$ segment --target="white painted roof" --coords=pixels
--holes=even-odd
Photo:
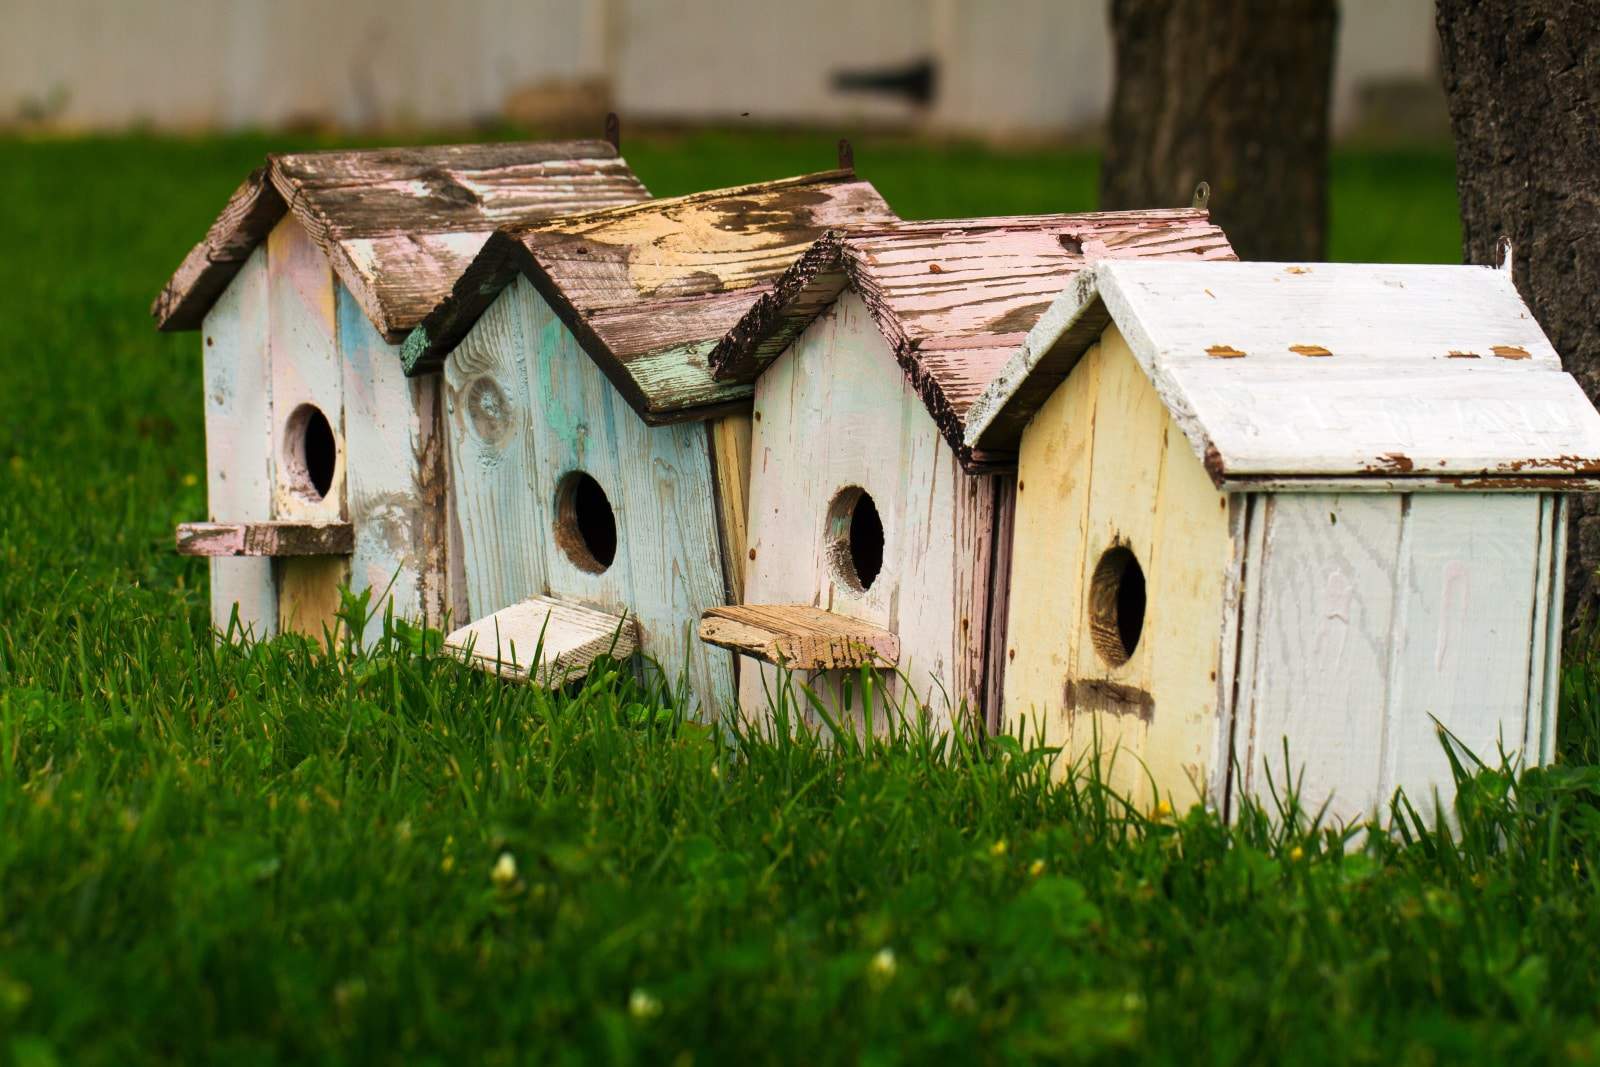
[[[1504,270],[1472,266],[1143,261],[1103,261],[1060,296],[969,414],[966,442],[971,448],[1016,449],[1024,425],[1110,321],[1115,323],[1215,482],[1223,488],[1301,487],[1357,478],[1377,486],[1429,488],[1523,488],[1557,478],[1554,488],[1585,488],[1600,478],[1600,415],[1568,373]]]

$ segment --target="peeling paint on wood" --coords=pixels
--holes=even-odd
[[[548,595],[606,613],[638,619],[640,649],[676,686],[684,679],[704,718],[714,719],[734,692],[732,656],[696,641],[692,628],[703,611],[726,602],[727,578],[722,554],[717,490],[706,427],[693,423],[651,428],[618,397],[616,390],[532,284],[519,276],[504,290],[445,362],[444,377],[455,512],[459,520],[470,617],[479,619],[532,596]],[[587,473],[603,491],[617,532],[614,556],[606,566],[578,555],[561,503],[569,475]]]
[[[265,248],[257,247],[248,257],[231,285],[206,315],[202,333],[208,510],[211,520],[265,522],[272,518],[271,399],[267,357],[269,286]],[[213,559],[210,564],[211,619],[219,633],[225,631],[236,611],[243,637],[268,638],[277,633],[277,598],[270,559]]]
[[[748,406],[749,383],[718,383],[705,360],[709,350],[810,244],[830,228],[883,222],[895,217],[872,186],[844,170],[660,200],[568,218],[493,237],[443,301],[423,322],[404,348],[408,373],[420,374],[438,365],[513,276],[526,275],[636,412],[653,425],[707,417]]]
[[[1561,362],[1503,271],[1461,266],[1325,264],[1302,274],[1289,274],[1275,264],[1148,261],[1103,263],[1059,299],[974,406],[965,440],[972,449],[1013,449],[1028,418],[1094,340],[1094,330],[1114,318],[1157,390],[1219,486],[1244,487],[1254,478],[1281,487],[1356,476],[1417,478],[1416,488],[1448,488],[1454,478],[1516,489],[1510,480],[1524,476],[1583,476],[1600,471],[1600,417]],[[1221,328],[1247,359],[1217,360],[1203,354]],[[1312,362],[1294,350],[1308,335],[1336,357]],[[1511,346],[1527,358],[1480,360],[1461,356]]]
[[[355,544],[351,524],[341,522],[289,522],[267,521],[250,523],[185,523],[176,528],[176,547],[180,555],[207,557],[269,557],[349,554]]]
[[[1039,317],[1087,264],[1096,260],[1148,257],[1232,258],[1231,248],[1204,211],[1187,210],[1124,212],[898,223],[822,237],[737,324],[709,355],[713,371],[723,381],[752,381],[847,285],[861,296],[914,388],[963,464],[973,470],[1009,466],[1016,448],[990,457],[965,445],[964,430],[969,407],[1020,346]]]
[[[1016,482],[1005,475],[970,475],[961,466],[897,362],[861,297],[848,291],[817,317],[757,381],[757,413],[752,435],[746,603],[803,604],[845,615],[894,634],[900,641],[899,670],[877,676],[880,691],[925,701],[933,728],[948,729],[962,713],[984,723],[988,681],[997,676],[990,662],[990,643],[1004,624],[993,615],[995,541]],[[881,569],[866,587],[842,572],[837,510],[841,490],[860,491],[871,497],[883,527]],[[749,717],[765,716],[777,674],[766,665],[740,672],[741,706]],[[824,672],[795,680],[811,686],[825,703],[840,700],[846,675]]]
[[[335,277],[325,256],[293,217],[284,217],[267,238],[270,314],[267,329],[272,404],[273,518],[288,521],[347,521],[342,369],[337,344]],[[275,561],[280,628],[318,638],[338,625],[339,585],[349,580],[348,561],[345,557],[292,557]],[[318,495],[303,464],[304,449],[299,439],[308,405],[322,412],[333,434],[335,456],[328,490]]]
[[[446,293],[495,228],[646,199],[649,195],[611,145],[602,140],[335,151],[273,155],[235,191],[203,241],[190,252],[153,305],[152,312],[162,330],[194,329],[253,251],[286,214],[298,219],[386,341],[399,342]]]

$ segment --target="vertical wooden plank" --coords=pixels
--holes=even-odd
[[[208,507],[212,521],[247,521],[272,519],[272,478],[270,414],[270,383],[267,344],[268,320],[267,249],[258,247],[207,315],[202,330]],[[277,628],[276,593],[270,559],[231,558],[210,560],[211,614],[213,625],[225,630],[237,605],[239,621],[246,633],[262,640],[274,635]]]
[[[714,478],[705,429],[694,422],[650,428],[636,415],[550,307],[524,278],[508,290],[519,306],[532,345],[526,365],[531,428],[538,441],[529,470],[535,522],[548,544],[544,554],[548,592],[616,614],[628,613],[639,621],[641,650],[675,687],[684,682],[703,719],[715,719],[735,695],[732,654],[699,641],[695,630],[702,611],[725,603],[726,591]],[[562,480],[578,470],[598,481],[612,509],[618,537],[611,566],[598,573],[580,566],[554,539]]]
[[[1447,804],[1453,791],[1450,769],[1437,732],[1440,725],[1487,764],[1497,765],[1500,744],[1521,755],[1530,707],[1529,679],[1543,657],[1542,625],[1536,592],[1541,570],[1541,498],[1536,494],[1412,494],[1397,572],[1402,624],[1397,620],[1389,697],[1384,777],[1375,796],[1380,805],[1399,787],[1425,816],[1431,818],[1435,791]]]
[[[738,414],[707,421],[707,430],[712,459],[725,564],[729,603],[742,603],[748,550],[748,499],[750,468],[750,452],[753,427],[752,415]]]
[[[420,616],[428,626],[448,632],[447,621],[455,615],[452,599],[453,580],[452,523],[449,464],[443,414],[444,404],[442,374],[432,374],[409,381],[418,421],[418,439],[415,446],[416,494],[421,511],[415,530],[418,560],[418,591]]]
[[[1555,504],[1549,539],[1550,546],[1547,603],[1545,611],[1544,674],[1543,685],[1537,710],[1540,720],[1539,746],[1530,750],[1530,761],[1533,752],[1537,752],[1540,764],[1554,762],[1557,738],[1562,632],[1564,617],[1564,581],[1567,544],[1569,497],[1564,494],[1550,494]]]
[[[1024,434],[1019,451],[1017,507],[1014,536],[1006,674],[1005,715],[1009,730],[1038,734],[1049,744],[1067,746],[1071,709],[1065,698],[1067,683],[1076,676],[1076,650],[1082,641],[1086,536],[1096,405],[1101,362],[1099,346],[1091,348],[1069,376],[1040,409]],[[1072,762],[1070,748],[1057,763],[1057,774]]]
[[[1301,786],[1301,802],[1313,812],[1327,801],[1334,818],[1360,817],[1371,812],[1379,785],[1395,606],[1394,581],[1402,522],[1400,497],[1387,495],[1305,493],[1275,495],[1268,517],[1262,559],[1248,561],[1251,572],[1261,574],[1262,588],[1254,670],[1252,759],[1246,788],[1259,797],[1266,797],[1268,771],[1281,794],[1290,773]],[[1283,739],[1289,739],[1288,768],[1284,763]]]
[[[1225,637],[1221,622],[1225,611],[1232,550],[1229,497],[1216,489],[1176,423],[1161,409],[1166,438],[1154,532],[1155,543],[1146,572],[1147,605],[1143,639],[1150,660],[1149,691],[1153,700],[1143,755],[1144,765],[1163,795],[1180,808],[1205,801],[1223,719],[1218,698],[1218,669]]]
[[[995,515],[991,537],[991,558],[987,628],[984,641],[985,655],[983,689],[986,730],[996,734],[1004,728],[1004,698],[1007,661],[1012,565],[1012,549],[1015,530],[1017,477],[1012,473],[991,479],[996,489]]]
[[[546,590],[544,553],[550,530],[541,524],[533,477],[536,460],[536,428],[528,395],[527,362],[535,339],[525,319],[525,306],[508,291],[503,291],[443,365],[454,514],[459,526],[466,609],[471,620],[481,618]]]
[[[431,379],[406,379],[395,347],[386,343],[343,284],[336,284],[339,350],[342,358],[345,441],[349,457],[347,468],[347,510],[357,538],[350,564],[350,586],[354,592],[370,589],[373,595],[365,639],[374,640],[381,634],[384,611],[390,606],[396,616],[416,620],[423,616],[424,572],[442,561],[428,558],[425,538],[430,517],[420,463],[429,443],[432,394]]]
[[[1215,799],[1226,821],[1231,821],[1249,784],[1254,757],[1256,664],[1260,647],[1260,623],[1265,583],[1266,531],[1270,525],[1274,495],[1257,493],[1246,495],[1231,517],[1233,563],[1230,569],[1238,578],[1224,613],[1224,648],[1231,648],[1231,661],[1224,660],[1221,690],[1225,697],[1226,717],[1219,728],[1216,778],[1221,784]]]
[[[272,372],[273,505],[275,518],[346,519],[345,469],[347,454],[343,437],[342,377],[338,350],[334,276],[328,261],[292,216],[287,217],[270,233],[267,241],[270,313],[268,333]],[[306,557],[276,561],[280,628],[319,637],[336,623],[339,583],[348,579],[348,560]],[[309,403],[325,415],[336,439],[336,457],[330,490],[319,498],[298,486],[290,459],[300,447],[292,438],[294,412]]]
[[[1533,586],[1533,609],[1530,627],[1531,645],[1527,683],[1527,709],[1520,749],[1524,762],[1531,766],[1541,761],[1544,694],[1548,661],[1547,641],[1550,637],[1548,612],[1552,579],[1551,558],[1554,550],[1552,522],[1556,508],[1557,495],[1541,493],[1535,576]]]
[[[1118,544],[1131,549],[1143,569],[1147,586],[1167,547],[1156,538],[1165,504],[1159,492],[1167,459],[1166,409],[1124,342],[1114,331],[1108,331],[1099,348],[1100,363],[1085,531],[1085,550],[1079,586],[1084,592],[1083,614],[1087,616],[1092,578],[1104,554]],[[1151,790],[1143,761],[1151,714],[1137,703],[1083,698],[1089,680],[1109,682],[1150,697],[1153,657],[1148,633],[1143,636],[1125,664],[1113,665],[1096,649],[1091,627],[1085,623],[1078,632],[1073,679],[1079,697],[1070,725],[1071,746],[1075,753],[1091,752],[1096,745],[1113,787],[1147,802]],[[1153,612],[1147,606],[1145,624],[1148,630]]]

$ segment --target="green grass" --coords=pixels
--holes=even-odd
[[[1199,811],[1161,819],[1128,809],[1087,779],[1049,786],[1027,747],[897,737],[866,750],[794,740],[721,739],[662,710],[665,698],[605,671],[563,697],[501,687],[437,658],[429,636],[397,626],[377,649],[332,652],[293,638],[245,650],[208,641],[203,568],[170,552],[172,524],[204,514],[199,356],[193,335],[156,336],[145,313],[150,297],[268,141],[245,138],[187,143],[136,139],[0,143],[0,341],[8,390],[0,413],[0,1063],[271,1062],[680,1062],[1050,1058],[1108,1061],[1591,1061],[1600,1055],[1600,805],[1600,674],[1580,663],[1565,672],[1563,766],[1516,780],[1487,770],[1467,782],[1455,836],[1417,825],[1349,851],[1323,833],[1249,813],[1230,829]],[[1094,158],[1062,151],[1015,154],[859,140],[860,167],[907,216],[1084,209],[1093,205]],[[1332,252],[1342,258],[1455,259],[1458,245],[1449,154],[1343,156],[1335,161]],[[660,194],[828,166],[833,149],[822,137],[703,135],[630,141],[627,155]]]

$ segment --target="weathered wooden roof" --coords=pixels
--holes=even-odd
[[[551,217],[646,200],[649,194],[611,144],[602,140],[318,152],[272,155],[235,192],[203,240],[188,254],[151,309],[160,330],[194,330],[253,250],[286,213],[292,213],[328,257],[336,273],[376,327],[391,342],[400,341],[447,292],[497,226],[521,225]]]
[[[1224,489],[1323,487],[1517,489],[1533,487],[1580,488],[1600,477],[1600,416],[1561,362],[1504,270],[1469,266],[1245,263],[1112,262],[1085,273],[1045,314],[1022,347],[972,408],[967,430],[969,448],[1015,449],[1024,425],[1113,321],[1216,483]]]
[[[529,278],[628,401],[648,423],[664,423],[703,417],[748,401],[749,384],[716,382],[707,367],[706,353],[813,241],[831,228],[883,222],[896,217],[874,188],[847,169],[598,211],[494,236],[444,300],[406,341],[402,355],[409,375],[436,369],[501,290],[519,272]]]
[[[1006,459],[975,452],[965,444],[964,429],[969,407],[1020,346],[1039,317],[1086,264],[1100,259],[1150,257],[1233,258],[1230,244],[1205,211],[1185,209],[910,222],[826,235],[739,321],[709,356],[718,380],[750,383],[849,285],[861,294],[888,343],[950,444],[970,469]]]

